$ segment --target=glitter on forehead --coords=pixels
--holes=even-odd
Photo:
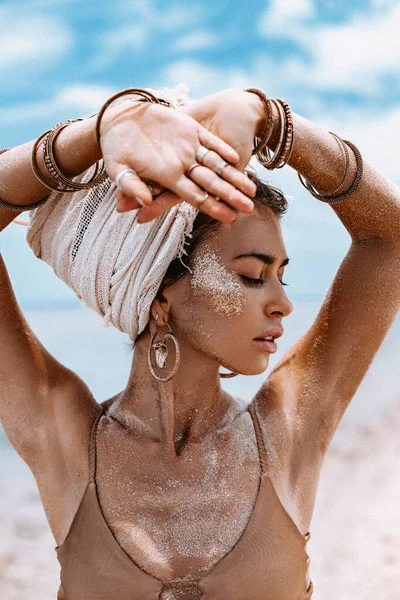
[[[234,275],[226,270],[215,251],[208,250],[195,258],[193,268],[193,275],[191,279],[191,287],[195,295],[204,300],[220,315],[225,316],[231,316],[241,313],[243,309],[245,300],[243,292],[239,284],[235,279]]]

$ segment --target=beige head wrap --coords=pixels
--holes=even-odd
[[[182,202],[149,223],[138,224],[136,220],[138,210],[121,213],[116,212],[116,184],[107,178],[103,183],[94,188],[73,193],[53,192],[46,203],[29,212],[29,223],[26,239],[35,255],[51,266],[55,274],[68,285],[83,302],[103,317],[105,325],[111,324],[134,340],[144,330],[149,319],[151,305],[171,261],[185,252],[184,244],[191,231],[198,211],[188,203]],[[188,89],[183,83],[174,89],[150,90],[155,95],[169,100],[178,110],[190,102],[187,96]],[[88,181],[95,167],[91,167],[75,181]]]

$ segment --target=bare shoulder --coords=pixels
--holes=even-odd
[[[27,463],[35,477],[47,518],[55,539],[58,544],[64,540],[83,495],[89,480],[89,441],[92,427],[100,408],[86,384],[74,372],[61,370],[57,385],[52,389],[48,404],[50,409],[48,416],[44,418],[40,432],[40,438],[35,446],[31,446],[27,456],[22,456]]]
[[[258,417],[268,458],[268,471],[280,501],[303,535],[308,532],[314,507],[317,487],[324,454],[318,445],[318,440],[310,437],[308,423],[299,417],[297,410],[299,400],[298,395],[298,380],[301,376],[296,362],[287,354],[284,360],[271,373],[252,401]]]

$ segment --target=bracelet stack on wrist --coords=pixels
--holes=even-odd
[[[290,159],[293,147],[294,139],[294,133],[292,113],[288,103],[282,99],[271,100],[260,88],[247,88],[245,91],[254,93],[260,97],[266,107],[267,116],[265,120],[265,124],[260,137],[255,138],[252,154],[256,156],[258,161],[268,170],[279,169],[286,165]],[[273,129],[272,102],[275,105],[278,111],[280,122],[280,134],[278,144],[273,155],[272,155],[267,145]]]
[[[254,138],[254,147],[252,153],[263,166],[269,170],[280,169],[289,162],[292,153],[294,141],[294,130],[291,110],[287,102],[282,99],[270,99],[261,89],[248,87],[245,91],[258,95],[266,107],[266,114],[265,123],[260,136]],[[344,176],[336,189],[328,193],[319,193],[299,172],[298,175],[301,183],[316,199],[331,204],[337,204],[348,198],[355,193],[360,183],[363,172],[363,160],[361,154],[355,145],[348,141],[342,139],[334,133],[330,132],[338,142],[345,160]],[[267,145],[272,132],[272,102],[275,106],[279,115],[280,129],[279,140],[272,156]],[[357,163],[357,169],[353,182],[347,191],[340,193],[346,183],[348,177],[350,166],[348,147],[352,149]]]
[[[69,124],[84,120],[79,118],[77,119],[64,121],[56,125],[50,130],[41,135],[36,141],[32,150],[31,163],[32,169],[38,180],[46,187],[53,191],[66,192],[73,192],[93,187],[99,184],[105,180],[107,176],[104,165],[100,166],[99,162],[96,163],[95,171],[92,177],[88,182],[80,183],[74,181],[66,177],[60,170],[55,160],[54,153],[54,142],[61,130],[68,126]],[[43,158],[48,177],[52,179],[54,183],[49,183],[42,175],[38,166],[36,157],[38,148],[41,142],[43,145]]]
[[[332,192],[323,194],[316,191],[314,187],[299,173],[298,174],[299,179],[303,186],[309,191],[312,196],[321,201],[331,204],[337,204],[348,198],[356,192],[362,178],[363,170],[363,160],[360,152],[356,146],[347,140],[343,140],[334,133],[330,132],[339,143],[344,153],[345,159],[345,173],[339,186]],[[350,163],[348,150],[347,147],[350,147],[354,154],[357,164],[355,177],[349,189],[343,193],[340,192],[346,182],[349,170]]]

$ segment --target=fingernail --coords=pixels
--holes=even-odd
[[[143,208],[145,205],[142,199],[136,196],[135,199]]]

